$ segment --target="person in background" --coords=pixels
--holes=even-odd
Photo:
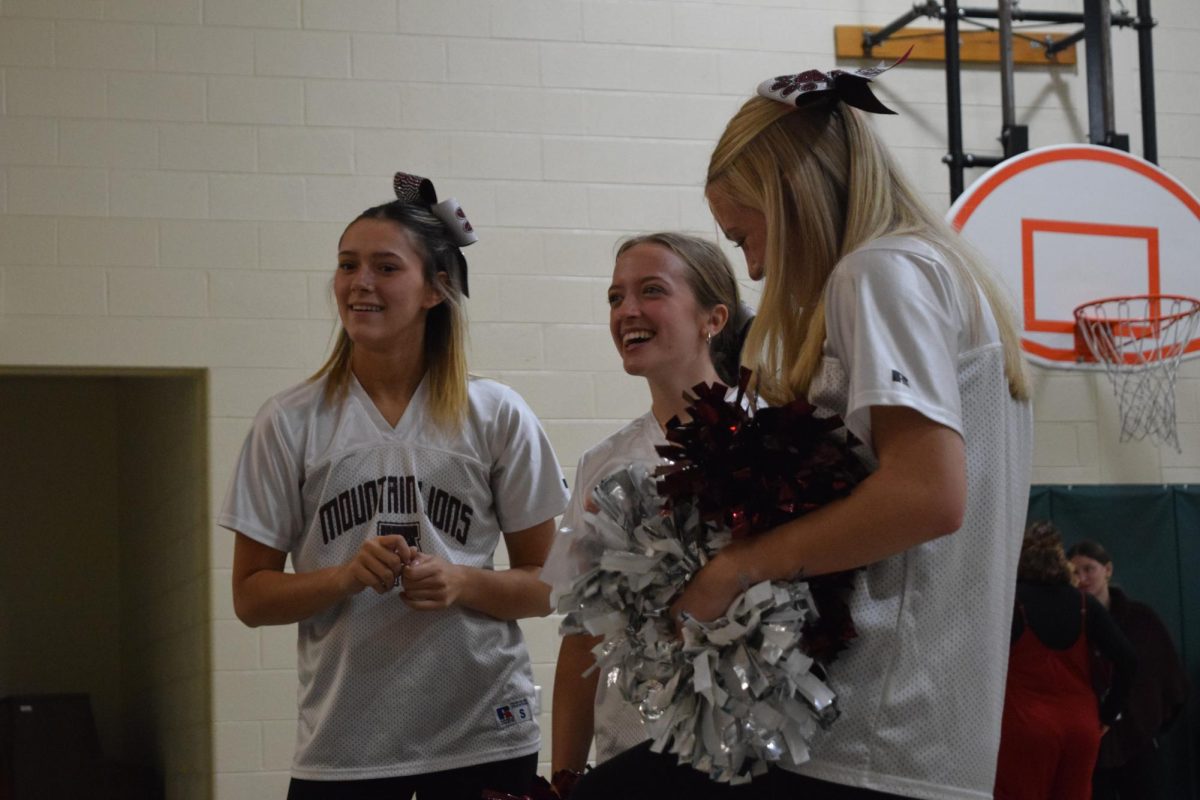
[[[1090,781],[1103,731],[1113,724],[1125,702],[1137,664],[1135,650],[1097,600],[1074,586],[1071,565],[1066,559],[1057,529],[1048,522],[1031,524],[1023,541],[1017,576],[1016,608],[1013,619],[1003,722],[994,795],[997,800],[1088,800],[1091,795]],[[1098,705],[1092,682],[1091,649],[1096,648],[1112,667],[1112,688]]]
[[[1163,781],[1165,767],[1158,745],[1158,737],[1170,727],[1185,706],[1188,693],[1188,682],[1173,641],[1162,621],[1149,606],[1130,599],[1123,590],[1111,584],[1113,565],[1111,557],[1103,546],[1093,540],[1083,540],[1073,545],[1067,552],[1081,588],[1104,606],[1137,651],[1139,666],[1124,713],[1101,742],[1099,756],[1092,782],[1095,800],[1156,800],[1170,798]]]
[[[517,393],[500,384],[467,376],[465,350],[466,263],[459,249],[474,240],[470,225],[453,200],[438,202],[429,181],[399,172],[396,177],[397,200],[366,210],[349,224],[337,243],[333,290],[341,325],[333,354],[312,378],[269,399],[257,415],[238,462],[217,524],[236,532],[232,573],[235,612],[249,626],[298,623],[299,712],[289,800],[408,800],[477,800],[486,788],[522,795],[532,784],[540,745],[530,659],[516,619],[549,613],[549,592],[537,578],[567,496],[558,462],[536,417]],[[495,570],[494,554],[503,538],[511,567]]]
[[[600,480],[617,469],[639,462],[651,467],[662,462],[654,447],[665,444],[664,427],[672,417],[687,419],[685,393],[700,382],[737,386],[740,335],[751,315],[740,302],[738,286],[728,259],[714,243],[680,233],[662,232],[627,238],[619,247],[607,296],[610,313],[610,334],[626,372],[646,379],[651,397],[651,409],[587,451],[579,461],[573,491],[544,575],[548,575],[558,558],[566,558],[572,533],[585,525],[584,510],[595,510],[589,495]],[[563,637],[555,674],[552,725],[552,771],[555,776],[583,772],[594,732],[598,764],[646,739],[639,714],[614,688],[606,690],[598,670],[583,678],[583,673],[596,663],[591,651],[601,638],[578,634]]]

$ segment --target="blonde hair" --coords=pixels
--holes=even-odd
[[[763,261],[765,281],[757,315],[745,342],[742,360],[754,369],[757,391],[769,402],[778,403],[805,396],[820,364],[825,332],[824,286],[840,258],[884,235],[906,234],[921,237],[939,250],[965,286],[978,285],[992,311],[1001,335],[1010,394],[1019,401],[1029,398],[1029,388],[1022,361],[1016,324],[1006,293],[966,242],[919,199],[860,114],[830,97],[798,108],[757,96],[747,101],[729,122],[709,161],[707,191],[765,215],[767,236]],[[982,318],[976,306],[976,330]]]
[[[738,285],[732,267],[722,250],[714,243],[695,236],[673,232],[656,232],[626,238],[619,244],[616,254],[618,258],[632,248],[644,244],[652,244],[665,248],[677,256],[686,268],[685,279],[699,307],[707,312],[719,305],[724,305],[728,311],[728,317],[724,326],[709,342],[710,359],[719,377],[729,386],[736,386],[739,378],[741,333],[752,317],[748,308],[742,304]]]
[[[431,418],[437,426],[449,429],[461,424],[468,406],[466,343],[467,322],[463,305],[461,284],[465,271],[465,260],[440,221],[426,209],[416,205],[395,201],[365,210],[346,229],[362,219],[378,219],[392,221],[405,233],[423,261],[425,282],[438,287],[442,300],[427,312],[423,340],[424,360],[427,374]],[[349,388],[354,343],[340,324],[331,356],[309,380],[316,381],[327,376],[323,397],[326,403],[332,404],[344,400]]]

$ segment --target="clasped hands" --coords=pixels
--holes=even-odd
[[[397,577],[403,581],[402,601],[415,610],[432,610],[448,608],[457,602],[465,579],[464,568],[435,555],[422,552],[414,547],[401,535],[386,535],[370,538],[364,542],[354,557],[341,568],[341,584],[346,594],[356,594],[369,587],[381,595],[393,590]]]

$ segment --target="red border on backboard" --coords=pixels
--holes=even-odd
[[[961,230],[974,212],[989,195],[1015,176],[1027,170],[1049,163],[1073,160],[1098,161],[1131,170],[1151,180],[1167,191],[1200,218],[1200,202],[1172,178],[1147,162],[1132,157],[1122,151],[1104,148],[1056,147],[1025,157],[1017,157],[1010,163],[1002,164],[983,176],[978,184],[971,188],[971,196],[953,218],[952,223],[956,229]],[[1022,337],[1022,347],[1027,352],[1049,361],[1074,362],[1076,358],[1074,349],[1053,348]],[[1200,349],[1200,339],[1188,345],[1187,353]]]
[[[1034,260],[1034,235],[1039,232],[1089,236],[1103,236],[1144,239],[1147,244],[1147,288],[1137,294],[1160,295],[1158,228],[1078,222],[1061,220],[1022,219],[1022,275],[1025,330],[1052,333],[1073,333],[1075,325],[1075,320],[1043,320],[1036,316],[1036,294]]]

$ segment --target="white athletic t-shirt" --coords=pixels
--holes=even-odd
[[[347,563],[368,536],[404,533],[424,551],[458,564],[489,569],[502,532],[520,531],[558,515],[568,495],[555,455],[534,414],[513,390],[489,380],[473,379],[468,383],[469,409],[461,429],[447,433],[430,421],[426,381],[422,381],[398,425],[391,427],[353,376],[346,400],[331,407],[322,400],[325,380],[298,385],[270,399],[261,409],[241,453],[218,523],[289,555],[298,574]],[[435,611],[413,611],[403,603],[398,590],[382,595],[369,588],[299,623],[299,720],[293,775],[301,779],[354,780],[428,773],[531,754],[540,747],[530,660],[518,625],[459,607]]]
[[[814,744],[812,760],[796,770],[817,778],[905,796],[938,799],[991,798],[1001,724],[1016,571],[1028,499],[1032,450],[1032,406],[1011,399],[1005,377],[1003,355],[995,320],[980,293],[978,317],[967,291],[936,249],[914,237],[884,237],[848,255],[835,268],[826,287],[826,339],[822,366],[810,389],[810,402],[842,416],[850,430],[866,444],[863,455],[873,465],[870,406],[906,406],[960,433],[966,446],[967,504],[961,529],[858,571],[851,607],[858,636],[831,667],[830,684],[838,694],[842,717]]]
[[[663,461],[654,448],[658,445],[666,445],[667,441],[655,417],[650,412],[632,421],[584,453],[577,466],[574,488],[561,522],[561,529],[547,559],[547,566],[566,557],[571,536],[588,524],[585,518],[585,502],[597,485],[607,476],[624,467],[636,464],[654,467]],[[596,764],[601,763],[647,739],[641,716],[636,707],[626,701],[613,683],[612,670],[600,675],[595,698],[594,725]],[[592,565],[576,565],[566,568],[569,575],[580,574]]]

